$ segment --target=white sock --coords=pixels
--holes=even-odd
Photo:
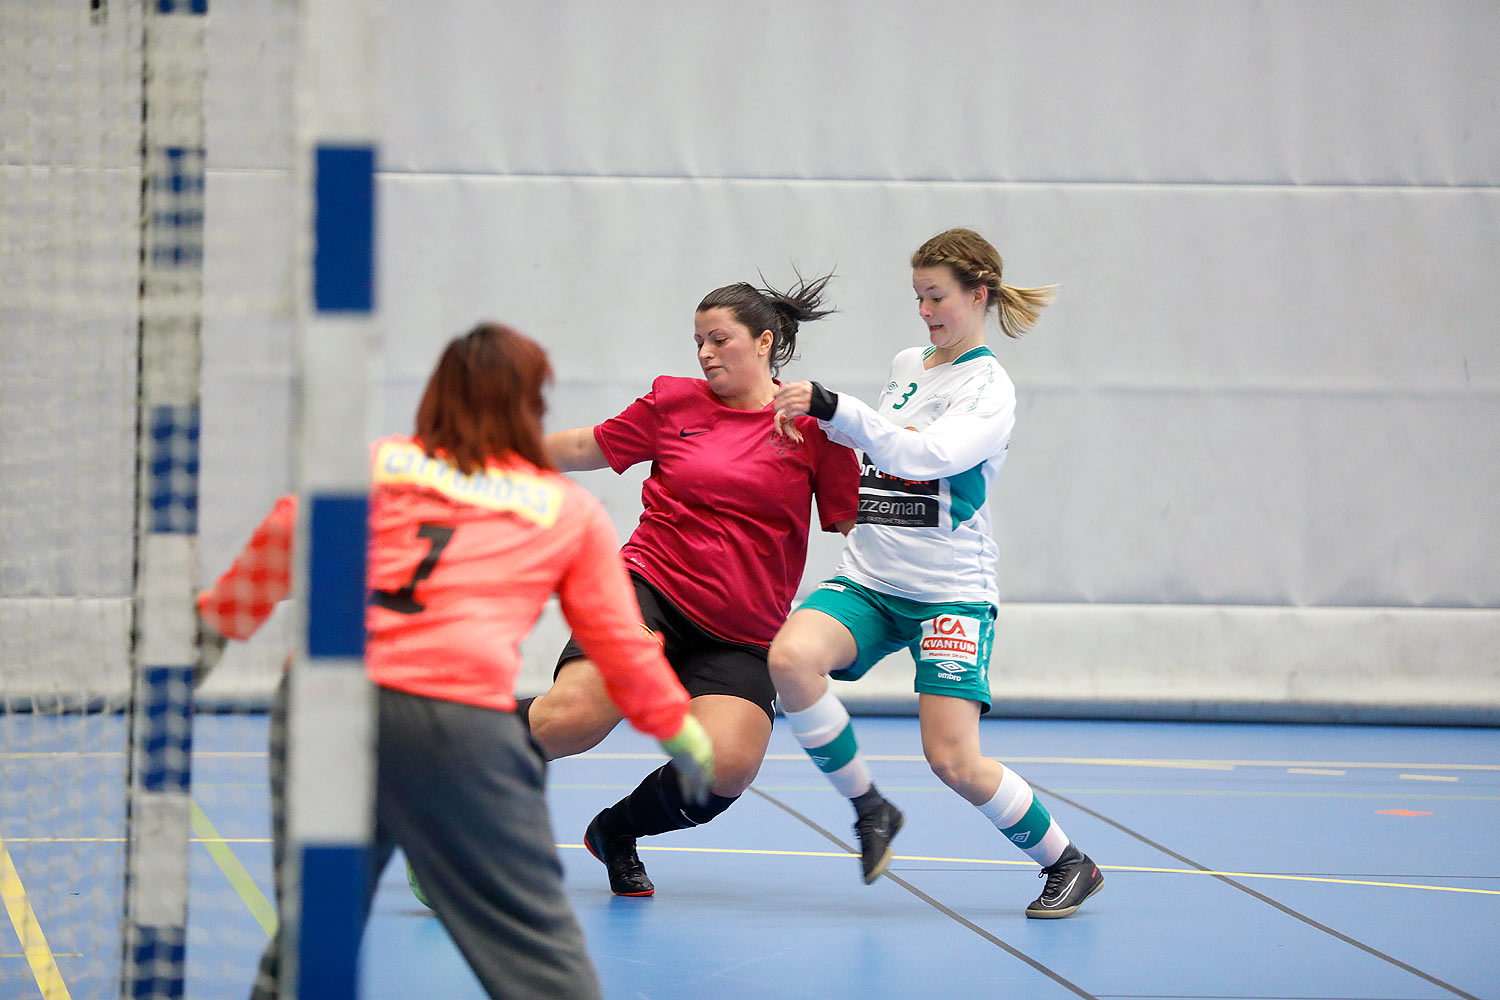
[[[871,774],[857,747],[849,714],[830,688],[817,702],[802,711],[785,711],[795,738],[840,793],[852,799],[867,792],[872,784]]]
[[[997,793],[987,802],[976,808],[1017,846],[1044,867],[1054,863],[1070,843],[1069,839],[1035,795],[1030,785],[1010,768],[1006,766]]]

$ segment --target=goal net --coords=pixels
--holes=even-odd
[[[199,653],[192,598],[219,571],[277,495],[291,489],[295,456],[292,393],[297,325],[300,190],[294,97],[300,4],[295,0],[145,0],[27,0],[0,4],[0,891],[0,997],[245,996],[276,918],[271,903],[265,707],[290,641],[284,627],[231,654],[205,685],[193,685]]]

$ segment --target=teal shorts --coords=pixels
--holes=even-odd
[[[925,603],[876,592],[840,576],[822,583],[797,609],[813,609],[832,617],[850,629],[859,650],[854,664],[830,674],[836,680],[857,680],[882,658],[904,647],[909,649],[916,665],[914,691],[979,701],[982,713],[989,711],[991,703],[987,669],[993,645],[995,606],[984,602]]]

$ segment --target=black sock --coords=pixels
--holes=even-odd
[[[851,799],[858,816],[864,816],[885,801],[872,783],[870,788],[864,793]]]
[[[709,821],[727,809],[738,797],[723,797],[711,793],[707,802],[700,806],[689,805],[682,799],[675,766],[669,762],[646,776],[632,793],[603,812],[599,822],[605,836],[648,836],[696,826]]]

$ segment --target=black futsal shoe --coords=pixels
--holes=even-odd
[[[854,831],[860,844],[862,873],[865,884],[869,884],[884,873],[892,856],[891,842],[902,827],[904,818],[900,810],[887,800],[880,798],[878,803],[860,814],[854,826]]]
[[[611,889],[615,895],[634,897],[650,896],[654,894],[654,886],[637,854],[635,838],[627,836],[609,837],[604,835],[601,825],[602,812],[591,821],[585,833],[584,842],[589,852],[606,866]]]
[[[1027,907],[1026,916],[1030,918],[1051,919],[1068,917],[1075,912],[1084,901],[1102,888],[1103,878],[1094,862],[1070,843],[1055,863],[1042,869],[1038,876],[1047,878],[1040,896]]]

